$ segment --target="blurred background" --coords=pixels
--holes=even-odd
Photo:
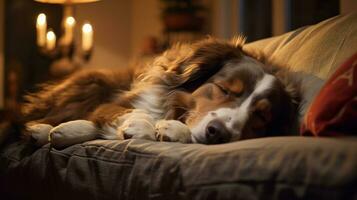
[[[303,26],[313,24],[337,15],[357,10],[356,0],[36,0],[0,0],[0,110],[8,110],[17,111],[22,99],[23,94],[36,90],[36,85],[45,81],[53,81],[61,79],[81,68],[105,67],[115,68],[128,66],[135,59],[149,59],[163,51],[172,44],[178,42],[192,42],[208,35],[224,39],[228,39],[238,34],[244,34],[249,42],[268,37],[276,36]]]

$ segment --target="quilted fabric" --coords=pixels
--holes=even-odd
[[[1,176],[6,175],[6,179],[2,179],[0,190],[2,197],[8,195],[10,191],[15,199],[176,199],[299,199],[303,198],[318,199],[351,199],[356,197],[357,157],[356,138],[339,139],[292,137],[278,137],[249,140],[222,145],[178,144],[180,143],[153,142],[142,140],[108,141],[98,140],[72,146],[63,150],[55,150],[46,146],[32,153],[24,155],[25,145],[17,143],[7,148],[7,151],[0,154]]]

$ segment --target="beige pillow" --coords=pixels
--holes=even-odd
[[[315,25],[304,27],[288,33],[279,36],[250,43],[244,46],[243,49],[254,54],[258,52],[264,56],[271,64],[282,66],[285,66],[294,71],[302,71],[308,73],[310,73],[323,79],[328,78],[335,70],[339,66],[347,59],[357,51],[357,12],[346,15],[342,15],[326,20]]]

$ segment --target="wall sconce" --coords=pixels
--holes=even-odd
[[[62,21],[63,33],[60,37],[56,36],[52,29],[48,27],[47,21],[47,17],[45,13],[40,13],[37,18],[36,24],[37,40],[37,45],[41,53],[42,54],[51,58],[67,58],[72,59],[76,48],[74,40],[74,33],[76,25],[76,21],[73,15],[73,5],[76,4],[86,3],[100,1],[98,0],[34,0],[37,2],[53,4],[60,4],[64,5],[64,9]],[[86,62],[88,62],[91,56],[93,49],[93,39],[94,33],[92,25],[87,22],[82,25],[81,32],[82,32],[81,37],[82,37],[80,49],[80,55],[76,55]]]

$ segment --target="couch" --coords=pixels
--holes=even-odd
[[[120,141],[112,140],[95,140],[71,146],[61,150],[57,150],[48,145],[38,149],[19,140],[2,146],[0,152],[0,199],[174,199],[357,199],[357,137],[318,137],[286,136],[255,139],[217,145],[187,144],[161,142],[133,139]],[[304,114],[326,79],[350,56],[357,51],[357,12],[347,15],[338,16],[315,25],[304,27],[283,35],[254,42],[244,46],[245,51],[253,53],[259,52],[272,64],[286,67],[302,76],[303,103],[300,109],[300,119],[303,119]]]

